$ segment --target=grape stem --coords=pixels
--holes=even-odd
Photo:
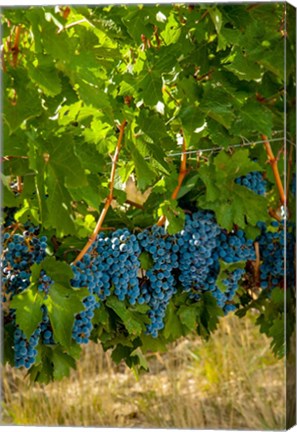
[[[171,200],[176,200],[181,187],[185,177],[187,173],[187,168],[186,164],[187,160],[186,149],[187,147],[185,138],[183,133],[182,131],[183,137],[182,149],[181,160],[180,169],[178,179],[178,183],[171,196]],[[166,220],[166,216],[162,215],[159,219],[157,223],[158,226],[163,226]]]
[[[91,236],[84,247],[80,252],[73,262],[74,264],[82,259],[96,239],[98,233],[101,229],[103,223],[109,208],[113,199],[113,194],[116,166],[118,160],[124,134],[124,130],[128,121],[125,120],[124,119],[119,128],[119,132],[120,131],[114,155],[112,161],[112,165],[110,177],[109,188],[109,194],[107,198],[98,220],[95,228]]]
[[[23,189],[22,180],[21,176],[17,176],[17,191],[18,193],[22,193]]]
[[[255,242],[254,244],[256,259],[254,263],[254,267],[255,281],[257,285],[258,286],[259,286],[260,280],[260,253],[259,242]]]
[[[15,39],[14,44],[11,50],[12,52],[12,66],[15,68],[17,65],[19,50],[20,35],[21,31],[21,27],[20,26],[16,26],[15,33]]]
[[[264,146],[268,157],[268,161],[271,166],[274,176],[277,188],[279,192],[281,202],[284,206],[286,203],[286,198],[281,178],[279,172],[277,162],[279,161],[275,157],[273,152],[269,141],[267,136],[262,134],[261,137],[262,138],[264,142]]]

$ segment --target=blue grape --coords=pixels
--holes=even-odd
[[[244,186],[253,191],[257,194],[260,195],[265,195],[267,186],[267,182],[263,177],[262,173],[261,173],[257,171],[253,171],[244,176],[239,177],[235,179],[235,183]]]
[[[38,328],[28,340],[22,331],[17,327],[14,332],[14,357],[15,367],[19,368],[20,367],[24,367],[28,369],[35,363],[37,355],[36,347],[38,344],[40,336],[40,328]]]
[[[175,237],[167,235],[163,227],[155,226],[140,233],[137,235],[141,248],[148,253],[149,253],[152,259],[152,267],[146,271],[144,279],[140,285],[140,295],[137,302],[141,304],[145,303],[149,305],[150,309],[148,315],[151,321],[147,326],[147,333],[154,337],[158,337],[158,333],[164,326],[164,319],[167,307],[170,300],[176,291],[176,282],[173,273],[174,269],[178,268],[178,256],[176,252],[180,249]]]
[[[179,279],[183,287],[184,291],[189,292],[189,297],[198,300],[200,296],[199,293],[206,291],[212,291],[215,286],[215,281],[216,277],[213,277],[215,263],[213,257],[213,253],[218,247],[219,237],[221,230],[217,224],[212,213],[205,211],[199,211],[191,216],[187,215],[184,229],[176,236],[179,247],[179,268],[180,272]]]

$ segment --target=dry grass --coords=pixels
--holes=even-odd
[[[284,363],[274,358],[269,349],[269,341],[255,328],[251,319],[241,320],[232,315],[221,321],[220,327],[213,338],[205,344],[196,338],[185,339],[173,345],[168,353],[161,355],[152,355],[149,360],[151,370],[137,380],[131,371],[123,365],[115,367],[108,354],[103,353],[101,349],[93,344],[88,345],[75,373],[68,379],[45,386],[35,384],[30,385],[21,371],[4,368],[3,379],[3,395],[2,424],[43,425],[108,426],[127,427],[230,429],[284,429]]]

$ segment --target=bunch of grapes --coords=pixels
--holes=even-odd
[[[179,271],[180,269],[179,279],[185,292],[190,292],[190,298],[198,300],[200,291],[211,291],[215,288],[216,272],[213,254],[218,246],[218,240],[221,230],[217,224],[212,213],[204,211],[199,211],[191,216],[187,215],[184,229],[177,235],[177,243],[179,247]]]
[[[225,315],[235,310],[236,306],[232,302],[238,288],[238,284],[240,280],[245,272],[245,269],[239,268],[229,273],[227,277],[222,281],[225,286],[225,290],[223,293],[218,287],[211,293],[217,300],[218,306],[222,308],[225,314]]]
[[[249,172],[246,176],[242,176],[235,179],[235,182],[240,185],[244,186],[253,191],[259,195],[265,195],[266,192],[267,182],[263,177],[262,173],[261,173],[257,171]]]
[[[94,311],[96,307],[97,302],[94,295],[90,295],[83,300],[84,307],[85,305],[85,310],[76,315],[73,328],[72,335],[73,339],[79,344],[83,344],[88,343],[93,327],[92,323],[92,319],[94,316]]]
[[[75,287],[88,287],[91,294],[96,294],[103,301],[110,295],[112,286],[114,286],[114,293],[122,302],[127,298],[131,304],[135,304],[139,294],[138,272],[140,268],[140,264],[139,260],[140,250],[136,236],[132,234],[126,229],[119,229],[110,236],[106,236],[102,233],[99,234],[91,250],[84,256],[82,260],[73,266],[74,278],[71,284]]]
[[[3,235],[3,247],[1,267],[3,288],[4,296],[3,301],[6,301],[6,297],[10,294],[10,297],[22,291],[29,286],[31,273],[30,268],[34,263],[39,263],[46,257],[47,238],[43,235],[40,239],[37,235],[38,231],[35,227],[30,227],[29,229],[22,232],[22,234],[10,234],[6,231]]]
[[[42,321],[40,325],[40,342],[45,345],[52,345],[56,342],[54,342],[53,332],[48,313],[46,306],[42,306],[43,315],[42,317]]]
[[[259,242],[260,250],[260,254],[262,261],[260,268],[260,284],[263,289],[271,288],[279,286],[283,286],[284,282],[285,262],[285,252],[284,248],[285,244],[285,235],[287,235],[286,242],[287,249],[286,258],[287,282],[290,286],[294,286],[295,275],[294,268],[294,255],[295,239],[293,225],[287,222],[287,232],[285,232],[284,223],[282,222],[273,221],[268,228],[265,223],[259,221],[258,225],[261,229],[261,233],[257,240]]]
[[[16,368],[22,367],[29,368],[34,364],[36,360],[37,352],[36,348],[38,344],[40,335],[40,328],[38,328],[28,340],[22,331],[18,328],[16,328],[14,334],[14,359]]]
[[[214,259],[219,258],[228,263],[235,263],[241,261],[255,260],[256,259],[253,241],[249,239],[248,241],[243,230],[233,231],[229,233],[224,230],[222,230],[219,235],[218,239],[217,248],[213,256]]]
[[[47,297],[50,289],[50,286],[54,284],[54,281],[48,276],[44,270],[41,270],[39,279],[38,284],[38,291],[43,293],[45,294],[45,298]]]
[[[148,314],[151,321],[147,326],[147,332],[154,337],[158,337],[158,333],[164,326],[164,319],[166,310],[169,302],[176,290],[173,272],[178,266],[178,254],[179,246],[174,236],[166,236],[164,227],[153,226],[152,228],[139,233],[137,237],[142,249],[150,254],[152,258],[152,267],[146,271],[145,279],[140,285],[140,295],[137,302],[142,303],[146,302],[150,307]]]

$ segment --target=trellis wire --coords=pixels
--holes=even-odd
[[[187,150],[189,151],[184,152],[184,154],[190,155],[193,154],[199,155],[200,153],[209,152],[216,152],[222,150],[226,150],[226,151],[230,150],[234,148],[246,147],[250,147],[256,145],[261,144],[265,142],[264,140],[258,140],[260,141],[249,142],[231,145],[227,147],[219,146],[211,148],[205,149]],[[183,154],[182,152],[179,152],[175,153],[167,154],[166,157],[175,157],[180,156]],[[269,140],[270,143],[278,141],[286,140],[285,136],[280,138],[276,138],[272,139]],[[297,145],[291,141],[288,141],[295,146]]]

